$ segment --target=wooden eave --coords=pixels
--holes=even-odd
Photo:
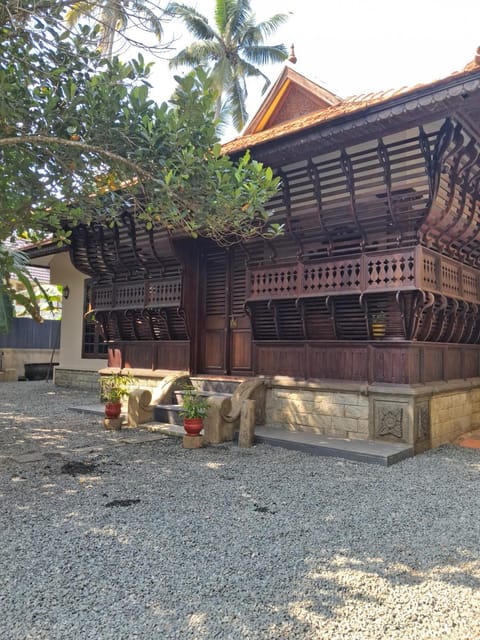
[[[343,145],[360,142],[380,133],[391,133],[418,122],[420,113],[423,120],[432,120],[447,113],[459,113],[465,116],[474,135],[480,139],[480,118],[476,117],[480,109],[480,105],[473,103],[472,97],[480,94],[480,65],[473,70],[458,72],[444,79],[429,84],[352,98],[322,110],[262,132],[241,137],[223,145],[223,152],[234,157],[250,148],[254,156],[274,167],[301,159],[311,152],[317,152],[320,144],[323,152]]]
[[[21,249],[29,258],[32,264],[35,264],[39,266],[45,266],[45,261],[40,259],[68,251],[68,245],[60,245],[55,241],[47,240],[38,244],[34,244],[26,246]]]

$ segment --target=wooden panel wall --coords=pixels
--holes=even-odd
[[[468,378],[480,376],[480,346],[419,343],[400,343],[384,341],[373,341],[361,345],[347,342],[314,343],[260,342],[254,343],[254,353],[256,368],[256,373],[266,375],[282,375],[302,378],[362,381],[372,383],[417,384]]]

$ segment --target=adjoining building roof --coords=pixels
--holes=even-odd
[[[283,71],[242,136],[224,144],[222,148],[224,153],[229,154],[235,153],[309,129],[319,125],[327,124],[347,115],[359,113],[374,106],[381,106],[423,90],[439,88],[444,84],[457,79],[468,79],[469,75],[478,73],[480,69],[480,46],[475,57],[464,69],[455,72],[444,78],[428,83],[423,83],[408,87],[354,96],[342,100],[309,80],[308,88],[302,76],[288,67]],[[317,109],[307,109],[307,112],[297,112],[296,117],[285,118],[281,115],[295,110],[287,105],[295,94],[289,87],[300,87],[305,91],[317,87],[311,92],[312,100],[324,100],[323,104],[318,103]]]
[[[48,267],[35,266],[28,264],[27,270],[30,275],[32,281],[35,280],[42,284],[50,284],[50,271]],[[10,249],[20,251],[28,255],[28,249],[32,247],[31,243],[26,243],[25,241],[17,239],[18,240],[8,240],[4,242]]]

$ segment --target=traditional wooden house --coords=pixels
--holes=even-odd
[[[351,438],[371,438],[408,442],[419,450],[448,440],[480,424],[480,55],[466,69],[429,84],[342,100],[304,77],[287,66],[242,136],[224,146],[224,152],[234,157],[249,149],[254,157],[272,167],[283,182],[277,197],[269,204],[274,220],[285,225],[285,234],[271,241],[261,238],[224,248],[202,239],[173,238],[160,231],[146,231],[128,212],[115,230],[83,225],[73,229],[70,263],[89,280],[89,305],[108,351],[108,367],[132,368],[145,372],[184,370],[203,376],[265,376],[268,380],[267,423]]]

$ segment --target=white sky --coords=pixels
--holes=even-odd
[[[267,42],[271,44],[284,43],[288,48],[293,42],[298,60],[296,70],[342,97],[433,81],[463,67],[472,60],[480,43],[480,0],[327,0],[252,0],[251,5],[259,21],[278,13],[291,13],[289,21]],[[154,75],[155,97],[159,100],[169,99],[174,87],[167,64],[157,63]],[[261,104],[260,86],[249,85],[248,111],[251,118]],[[196,6],[198,11],[213,20],[214,0],[183,0],[185,4]],[[279,66],[265,66],[263,70],[273,83],[283,69]],[[182,36],[182,24],[167,25],[167,37],[173,30],[176,37]],[[181,39],[178,47],[184,47],[187,40]],[[234,132],[227,138],[236,137]]]

